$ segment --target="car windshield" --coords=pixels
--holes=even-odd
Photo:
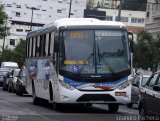
[[[144,86],[147,82],[149,78],[150,77],[143,77],[142,82],[142,84],[140,85]]]
[[[8,72],[9,71],[0,71],[0,76],[5,76]]]
[[[78,73],[89,74],[87,73],[96,74],[103,74],[110,73],[114,72],[115,73],[123,71],[130,69],[129,57],[129,53],[128,40],[127,33],[126,31],[116,30],[83,30],[77,31],[79,30],[75,31],[64,31],[61,36],[62,36],[62,40],[60,45],[61,49],[60,56],[60,69],[66,71],[74,73]]]

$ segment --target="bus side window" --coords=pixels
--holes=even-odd
[[[37,49],[38,51],[37,46],[37,42],[38,36],[36,36],[35,41],[35,57],[37,57]]]
[[[33,47],[32,56],[35,57],[35,51],[36,41],[36,37],[34,37],[33,40],[33,46],[32,44]]]
[[[48,56],[48,52],[49,44],[49,33],[46,34],[45,46],[45,50],[46,56]]]
[[[53,51],[54,47],[53,49],[54,45],[54,32],[52,32],[51,35],[51,39],[50,50],[50,54],[53,55]]]
[[[32,47],[32,38],[30,38],[29,42],[30,40],[29,45],[29,57],[31,57]]]
[[[28,47],[29,39],[26,39],[26,56],[28,59]]]
[[[31,40],[32,40],[31,47],[31,57],[33,57],[33,51],[34,41],[34,37],[32,37]]]
[[[43,46],[42,44],[43,48],[43,50],[42,53],[43,51],[43,56],[46,56],[45,48],[46,46],[46,33],[43,37]]]
[[[37,47],[36,51],[37,49],[36,53],[36,57],[40,57],[39,56],[40,51],[39,53],[40,49],[40,36],[39,35],[37,41],[37,45],[36,49]]]
[[[39,53],[39,57],[43,56],[42,55],[43,47],[43,37],[44,36],[40,35],[40,42]]]
[[[50,50],[51,40],[51,33],[49,33],[49,40],[48,44],[49,42],[48,47],[48,56],[51,56]]]

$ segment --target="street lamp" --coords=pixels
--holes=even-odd
[[[32,10],[31,18],[31,22],[30,31],[32,31],[32,27],[33,17],[33,10],[40,10],[34,7],[29,8]]]

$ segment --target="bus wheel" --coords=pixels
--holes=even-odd
[[[134,103],[131,103],[127,104],[128,109],[129,108],[132,108],[133,104]]]
[[[58,103],[54,102],[53,101],[52,106],[53,110],[59,110],[63,107],[61,107],[62,105]]]
[[[40,102],[39,98],[36,97],[35,89],[33,83],[32,84],[32,92],[33,100],[33,104],[36,105],[40,104]]]
[[[108,104],[109,112],[112,113],[116,113],[118,111],[119,105],[120,104]]]

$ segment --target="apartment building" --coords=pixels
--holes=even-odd
[[[142,11],[134,11],[126,10],[122,10],[121,13],[121,22],[122,22],[127,26],[128,30],[133,32],[134,36],[134,40],[136,40],[137,36],[137,35],[140,31],[144,30],[145,26],[145,24],[146,12]],[[100,8],[97,10],[101,11],[105,11],[106,13],[106,20],[111,21],[117,21],[118,19],[118,11],[119,13],[118,9],[104,9]]]
[[[6,25],[9,30],[10,35],[5,38],[5,47],[7,47],[13,49],[20,39],[25,39],[27,32],[31,31],[30,30],[30,29],[35,30],[41,27],[45,24],[51,23],[58,19],[62,18],[66,18],[69,16],[69,12],[70,4],[71,0],[1,0],[0,3],[4,5],[5,9],[5,13],[6,12],[8,16],[8,20],[6,20]],[[72,0],[71,12],[70,17],[74,17],[75,18],[79,17],[83,17],[84,9],[86,9],[86,1],[88,0]],[[0,40],[0,45],[2,48],[3,44],[3,40]]]
[[[120,0],[88,0],[87,3],[88,7],[87,5],[88,9],[94,10],[92,9],[99,8],[109,8],[107,9],[113,8],[111,9],[116,8],[118,8],[116,7],[120,4]]]
[[[159,32],[160,34],[160,0],[148,0],[147,3],[146,18],[146,20],[145,29],[155,37]]]

